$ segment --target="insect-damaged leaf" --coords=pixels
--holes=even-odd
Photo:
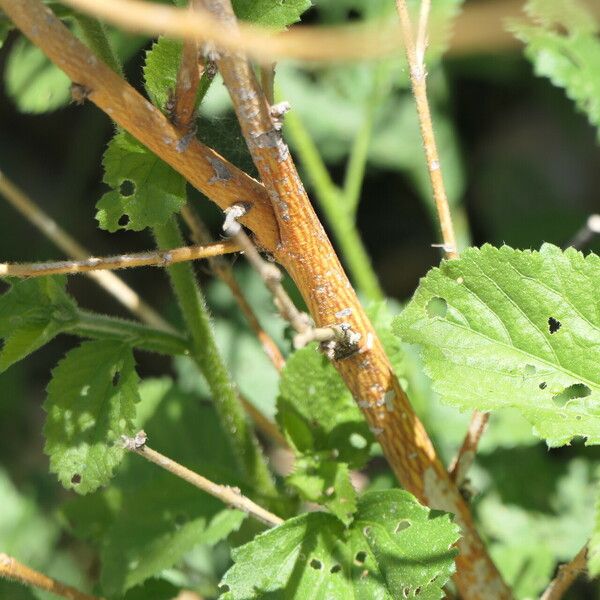
[[[44,431],[46,438],[45,452],[50,456],[50,470],[56,474],[63,485],[83,494],[91,492],[108,482],[125,453],[119,439],[123,435],[133,435],[134,429],[135,405],[139,399],[137,387],[139,379],[135,370],[133,356],[130,348],[118,342],[106,341],[86,342],[69,352],[53,371],[44,408],[48,414]]]
[[[322,513],[309,513],[289,520],[282,525],[256,537],[253,541],[233,551],[234,565],[225,575],[221,584],[225,600],[290,600],[343,598],[392,600],[401,597],[416,597],[427,600],[436,600],[442,596],[442,587],[453,572],[455,551],[452,546],[458,538],[458,528],[447,515],[433,517],[428,509],[422,506],[407,492],[398,490],[366,493],[358,502],[358,510],[351,526],[347,530],[334,516]]]
[[[97,220],[102,228],[112,232],[122,229],[139,231],[147,227],[152,227],[164,224],[171,215],[179,211],[185,203],[185,193],[186,183],[182,176],[127,133],[119,131],[110,142],[103,158],[105,172],[103,181],[114,188],[102,196],[97,205]]]
[[[439,268],[432,269],[422,281],[413,299],[405,310],[395,321],[395,330],[405,341],[422,345],[426,369],[443,400],[462,409],[492,410],[504,407],[515,407],[533,424],[535,432],[553,446],[566,444],[575,436],[585,436],[588,444],[600,443],[600,299],[598,292],[600,277],[600,258],[592,253],[586,257],[572,249],[563,252],[557,247],[547,244],[538,252],[514,250],[506,246],[499,249],[489,246],[467,250],[459,260],[444,261]]]

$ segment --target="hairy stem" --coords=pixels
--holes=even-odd
[[[192,356],[206,380],[212,393],[214,404],[224,431],[228,438],[242,472],[250,485],[254,487],[257,494],[267,498],[276,495],[276,490],[263,455],[253,431],[245,417],[244,410],[238,398],[236,390],[218,350],[210,322],[204,299],[196,281],[191,265],[187,262],[167,267],[172,286],[192,340]],[[182,244],[182,237],[175,219],[171,217],[164,225],[153,229],[158,246],[162,250],[169,250]]]
[[[77,319],[75,323],[64,331],[79,336],[102,340],[103,339],[118,340],[142,350],[168,355],[180,355],[189,353],[189,341],[181,335],[149,327],[135,322],[90,312],[79,309],[77,313]]]

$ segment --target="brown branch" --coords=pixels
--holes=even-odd
[[[421,5],[416,42],[413,35],[413,28],[407,5],[405,0],[396,0],[402,34],[417,111],[432,191],[440,225],[444,251],[448,259],[458,258],[459,254],[440,163],[427,94],[425,54],[427,42],[427,26],[430,9],[430,0],[421,0]],[[466,437],[457,456],[453,461],[450,470],[451,476],[460,487],[462,483],[474,459],[479,441],[485,431],[490,414],[474,410]]]
[[[457,583],[464,598],[510,598],[510,593],[488,555],[475,529],[468,507],[437,457],[430,441],[393,372],[382,346],[343,270],[307,196],[287,147],[272,119],[271,108],[263,95],[252,68],[242,55],[223,53],[216,61],[232,99],[248,147],[270,198],[279,229],[279,242],[273,254],[289,273],[301,292],[318,328],[347,324],[360,341],[350,352],[333,352],[334,363],[364,413],[394,472],[403,486],[428,505],[455,513],[463,529],[463,537],[459,544]],[[205,0],[205,4],[235,35],[236,21],[229,0]]]
[[[150,448],[146,444],[147,437],[144,431],[140,431],[133,438],[123,437],[123,444],[125,448],[141,456],[194,486],[220,500],[230,506],[243,511],[270,526],[276,526],[283,523],[283,519],[273,514],[246,497],[236,488],[217,484],[192,471]]]
[[[102,599],[82,592],[72,587],[62,583],[27,566],[21,563],[11,556],[4,553],[0,553],[0,576],[7,579],[18,582],[26,586],[33,587],[52,593],[68,600],[102,600]]]
[[[439,460],[429,439],[392,370],[383,348],[359,302],[307,197],[285,145],[271,120],[270,111],[251,69],[241,57],[221,57],[221,71],[226,75],[238,112],[243,114],[242,127],[268,192],[263,186],[228,163],[215,152],[192,139],[181,153],[175,149],[178,133],[162,114],[104,65],[82,44],[37,0],[0,0],[0,6],[22,31],[74,80],[90,89],[90,99],[108,113],[113,119],[174,168],[223,209],[240,200],[252,204],[252,209],[241,219],[262,247],[273,254],[288,271],[302,293],[317,326],[333,326],[343,317],[361,338],[360,348],[349,356],[334,362],[363,411],[384,451],[393,470],[404,487],[429,506],[455,513],[464,533],[459,545],[457,584],[466,600],[493,597],[502,599],[511,597],[476,531],[468,507]]]
[[[588,549],[586,544],[570,562],[563,564],[559,566],[557,574],[540,597],[540,600],[560,600],[569,588],[580,575],[586,570]]]
[[[279,371],[284,367],[285,360],[276,344],[269,334],[263,329],[254,311],[247,300],[233,273],[230,263],[221,257],[213,257],[208,259],[209,265],[214,274],[222,280],[228,286],[246,319],[250,327],[257,337],[262,346],[265,353],[275,368]],[[190,206],[186,205],[182,210],[182,216],[190,230],[194,243],[203,245],[212,243],[212,239],[204,224],[198,217]]]
[[[145,266],[165,267],[173,264],[211,257],[240,251],[239,245],[231,241],[225,241],[203,246],[187,246],[164,251],[152,251],[99,258],[93,257],[78,261],[63,261],[20,264],[14,263],[0,263],[0,277],[6,276],[21,277],[35,277],[62,274],[79,274],[92,271],[121,269]]]

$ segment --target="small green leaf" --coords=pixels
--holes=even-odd
[[[104,195],[97,204],[97,218],[101,228],[114,232],[120,229],[139,231],[145,228],[164,224],[171,215],[179,211],[184,204],[186,183],[182,176],[128,134],[120,131],[110,142],[103,158],[105,173],[103,181],[114,189]]]
[[[238,18],[242,20],[276,29],[283,29],[292,24],[299,21],[302,14],[312,6],[311,0],[233,0],[233,7]]]
[[[353,469],[362,466],[368,457],[373,437],[355,402],[340,376],[330,362],[311,345],[296,352],[289,358],[282,372],[279,390],[277,419],[291,444],[301,453],[320,452],[329,451],[331,457],[349,464]]]
[[[0,297],[0,337],[5,340],[0,356],[0,372],[4,371],[13,364],[24,358],[54,338],[57,334],[66,329],[77,319],[75,304],[65,291],[66,279],[62,277],[46,277],[27,280],[12,280],[10,289]]]
[[[7,63],[5,73],[5,83],[8,94],[15,103],[20,111],[26,113],[42,113],[51,111],[66,105],[70,99],[70,80],[67,75],[52,63],[40,49],[32,44],[26,38],[18,38],[12,48]]]
[[[321,513],[309,513],[289,520],[282,525],[256,537],[253,541],[233,551],[234,565],[225,575],[221,584],[227,600],[278,599],[286,600],[346,598],[391,600],[400,597],[418,597],[427,600],[442,598],[442,587],[453,572],[455,551],[451,546],[458,540],[458,527],[452,523],[448,515],[434,517],[408,493],[400,490],[366,493],[358,502],[358,510],[353,524],[347,530],[334,516]]]
[[[146,90],[153,104],[165,112],[170,93],[175,90],[177,73],[181,58],[182,46],[182,41],[161,36],[147,53],[143,71]]]
[[[529,0],[525,9],[536,25],[531,25],[521,22],[512,22],[512,29],[516,36],[526,44],[525,55],[533,64],[537,75],[546,77],[556,86],[564,89],[567,95],[576,105],[579,110],[587,114],[590,123],[596,127],[600,138],[600,79],[597,74],[600,67],[600,40],[597,35],[600,27],[596,18],[580,3],[574,0]]]
[[[538,252],[514,250],[506,246],[499,249],[488,246],[467,250],[459,260],[444,261],[441,266],[430,271],[422,281],[413,299],[405,310],[395,321],[395,330],[405,341],[423,346],[425,367],[434,383],[434,388],[445,402],[463,409],[491,410],[514,406],[534,427],[534,432],[553,446],[567,444],[574,436],[585,436],[588,444],[600,443],[600,316],[597,288],[600,277],[600,258],[592,253],[586,257],[572,249],[562,252],[559,248],[547,244]]]
[[[135,405],[139,399],[137,388],[138,380],[131,349],[117,342],[95,341],[85,343],[69,352],[53,371],[44,408],[48,414],[44,431],[46,439],[45,452],[50,456],[50,470],[56,474],[63,485],[82,494],[88,493],[107,483],[123,456],[124,450],[120,443],[120,436],[134,434]]]
[[[301,457],[296,460],[293,473],[286,478],[286,483],[298,490],[303,499],[320,504],[326,507],[346,525],[350,523],[356,510],[356,493],[350,480],[350,473],[347,464],[330,460],[311,457]]]

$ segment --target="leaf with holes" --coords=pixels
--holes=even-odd
[[[350,479],[350,473],[347,464],[322,457],[311,455],[297,458],[294,466],[294,470],[286,479],[286,483],[298,491],[304,500],[317,503],[326,507],[345,524],[349,524],[356,509],[356,493]]]
[[[418,597],[424,600],[436,600],[442,597],[442,587],[454,570],[455,550],[451,547],[458,539],[458,527],[452,523],[448,515],[433,516],[428,509],[422,506],[406,491],[390,490],[383,492],[369,492],[359,499],[355,520],[347,530],[334,516],[321,513],[309,513],[289,520],[282,525],[258,536],[251,542],[233,551],[234,566],[226,573],[222,581],[225,600],[247,600],[268,598],[276,600],[348,598],[389,600],[401,597]]]
[[[83,494],[93,491],[110,480],[114,469],[120,462],[125,452],[120,442],[121,435],[132,435],[134,431],[135,406],[139,399],[137,388],[138,380],[131,349],[117,342],[107,341],[91,341],[71,350],[52,372],[52,378],[48,386],[48,397],[44,404],[47,418],[44,430],[46,440],[45,451],[50,458],[50,470],[56,474],[63,485]]]
[[[114,232],[121,229],[138,231],[148,227],[154,227],[165,223],[170,216],[181,209],[186,199],[186,183],[182,176],[128,134],[120,131],[110,142],[103,158],[104,174],[104,182],[114,188],[102,196],[97,205],[97,219],[101,228]]]
[[[598,293],[600,277],[600,258],[592,253],[586,257],[572,248],[564,252],[546,243],[539,251],[518,251],[505,246],[499,249],[489,246],[467,250],[459,260],[445,261],[422,280],[412,301],[394,323],[395,331],[404,341],[422,345],[426,369],[443,400],[462,409],[491,410],[514,406],[534,427],[534,432],[552,446],[564,445],[576,436],[585,436],[588,444],[600,443],[600,300]]]
[[[600,137],[600,79],[597,75],[600,65],[600,40],[598,36],[600,25],[594,16],[582,3],[571,0],[529,0],[526,5],[526,11],[536,24],[532,25],[521,22],[512,22],[512,29],[518,38],[526,44],[525,55],[533,64],[537,75],[546,77],[556,86],[564,89],[567,95],[576,105],[578,109],[587,114],[589,120],[598,130]]]
[[[24,358],[48,342],[75,322],[77,317],[75,304],[65,291],[66,277],[46,277],[27,280],[12,280],[10,289],[0,297],[0,338],[4,338],[4,345],[0,354],[0,372],[4,371],[13,364]]]

